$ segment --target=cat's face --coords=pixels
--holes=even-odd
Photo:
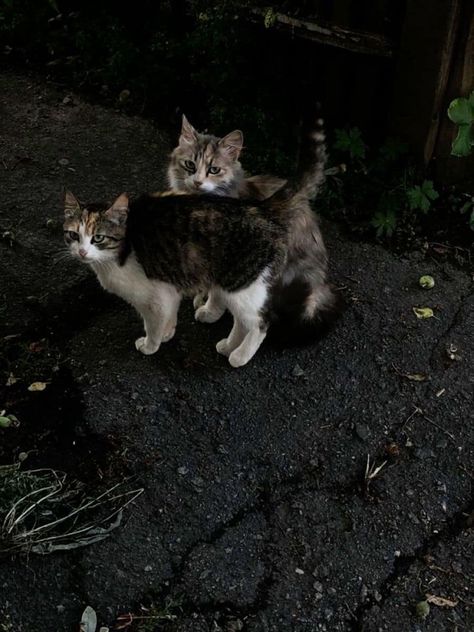
[[[117,259],[125,237],[126,221],[128,210],[128,197],[123,193],[110,208],[106,205],[96,204],[83,207],[71,192],[67,192],[65,196],[64,224],[63,225],[65,242],[69,249],[72,256],[85,263],[92,264],[100,264],[110,262]]]
[[[188,193],[211,193],[225,196],[243,176],[242,168],[238,160],[243,144],[243,134],[237,129],[220,139],[214,136],[198,133],[183,115],[183,121],[179,144],[172,153],[168,173],[170,185],[175,191],[184,191]]]

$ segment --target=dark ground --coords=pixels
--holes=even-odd
[[[280,350],[267,343],[248,366],[235,371],[213,348],[230,326],[228,321],[212,326],[194,324],[189,303],[183,306],[177,335],[154,356],[144,358],[132,345],[142,328],[138,318],[124,302],[105,294],[91,274],[72,260],[54,261],[62,246],[61,223],[63,186],[87,200],[160,187],[171,141],[145,121],[81,102],[77,97],[63,105],[65,93],[24,77],[1,76],[0,258],[2,336],[20,335],[3,341],[0,407],[20,417],[20,428],[0,429],[0,462],[13,462],[20,452],[30,452],[26,465],[59,467],[91,485],[109,484],[132,473],[146,491],[127,511],[127,521],[104,542],[68,553],[2,559],[0,570],[0,630],[17,632],[76,631],[82,610],[89,604],[96,609],[101,623],[112,626],[118,613],[140,612],[140,604],[170,605],[174,621],[147,628],[180,631],[399,631],[454,632],[474,629],[473,412],[474,293],[472,275],[432,256],[431,250],[396,256],[377,246],[351,242],[332,225],[324,225],[335,280],[350,303],[334,330],[314,347]],[[425,621],[416,618],[414,607],[428,593],[458,602],[453,608],[433,605]],[[363,483],[367,454],[376,465],[389,461],[368,487]],[[436,318],[417,320],[411,307],[432,306]],[[429,292],[416,285],[421,274],[433,274],[437,285]],[[44,393],[28,393],[27,385],[38,380],[49,382]],[[426,381],[414,382],[403,374],[426,373]],[[12,387],[3,386],[10,371],[19,379]],[[456,359],[448,358],[447,346],[457,346]]]

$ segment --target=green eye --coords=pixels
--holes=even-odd
[[[79,235],[77,232],[73,231],[64,231],[65,236],[74,241],[79,241]]]
[[[215,166],[211,166],[208,171],[210,175],[217,175],[221,170],[221,168]]]
[[[196,169],[195,163],[191,161],[187,160],[184,163],[184,168],[191,173],[195,173]]]
[[[92,243],[100,243],[104,241],[105,237],[104,235],[96,235],[92,237],[91,242]]]

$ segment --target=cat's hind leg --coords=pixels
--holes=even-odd
[[[196,309],[195,314],[195,319],[200,322],[209,323],[213,323],[220,319],[224,313],[226,309],[219,291],[216,289],[209,291],[208,298],[205,304]]]
[[[234,317],[234,326],[228,338],[219,342],[216,348],[218,352],[228,355],[230,364],[234,367],[239,367],[244,365],[253,357],[265,338],[268,326],[263,316],[263,312],[268,295],[268,286],[265,273],[263,274],[247,288],[231,293],[225,293],[224,297],[227,307]]]
[[[161,343],[170,340],[173,336],[175,331],[177,319],[177,314],[181,298],[174,286],[164,283],[156,283],[154,288],[153,295],[151,299],[136,306],[142,317],[143,317],[146,336],[138,338],[135,342],[136,349],[146,355],[154,354],[158,349]]]

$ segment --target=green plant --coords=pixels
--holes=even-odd
[[[474,149],[474,90],[468,98],[458,98],[453,100],[449,105],[447,113],[451,121],[458,125],[458,133],[452,145],[451,154],[458,157],[464,157],[469,155]]]
[[[366,146],[362,138],[361,132],[356,126],[347,130],[345,129],[335,129],[335,137],[334,148],[344,152],[348,152],[351,159],[364,159],[366,155]]]
[[[375,229],[377,238],[391,238],[397,230],[403,231],[410,230],[419,219],[413,210],[426,214],[438,196],[431,181],[425,180],[419,185],[419,175],[407,155],[407,145],[397,138],[389,138],[377,149],[369,148],[358,128],[335,129],[335,138],[330,154],[346,163],[346,170],[341,170],[333,177],[329,177],[325,192],[328,207],[335,209],[339,217],[342,208],[348,222],[361,226],[368,225]]]
[[[430,210],[433,201],[437,199],[439,196],[438,192],[434,189],[433,182],[425,179],[421,185],[417,185],[407,188],[406,192],[409,204],[411,210],[419,210],[426,214]]]

